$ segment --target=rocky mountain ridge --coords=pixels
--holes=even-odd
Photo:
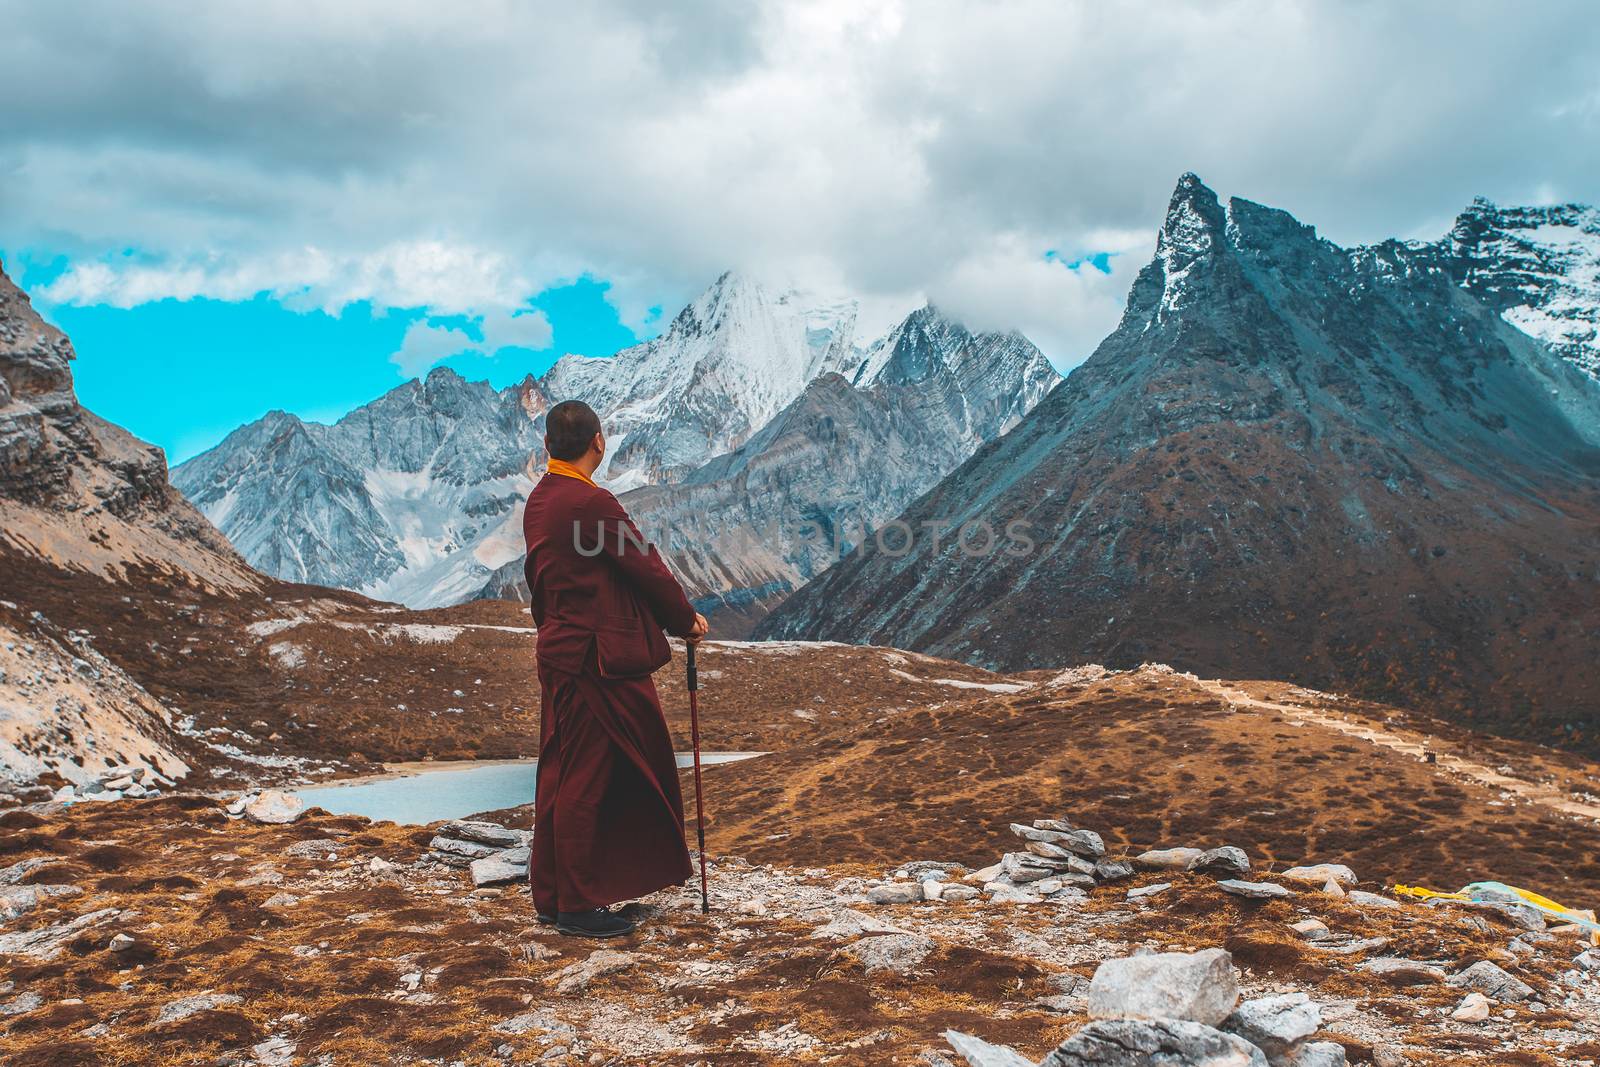
[[[1028,522],[1039,535],[1035,552],[970,556],[949,540],[893,555],[870,543],[796,593],[757,630],[761,636],[871,640],[1013,669],[1078,658],[1127,664],[1159,654],[1203,674],[1289,678],[1485,715],[1498,727],[1557,739],[1596,736],[1594,633],[1599,632],[1595,532],[1600,514],[1600,392],[1593,379],[1517,329],[1428,255],[1397,243],[1344,251],[1285,213],[1235,198],[1225,206],[1192,174],[1175,191],[1153,261],[1137,276],[1119,329],[1008,435],[986,446],[901,517],[908,525]]]
[[[1014,423],[1059,377],[1036,348],[1015,333],[974,336],[930,307],[918,310],[873,344],[857,345],[855,303],[765,285],[730,271],[680,314],[662,336],[607,358],[564,357],[546,375],[500,391],[439,368],[326,427],[277,412],[239,429],[215,448],[174,469],[173,480],[256,566],[277,578],[336,586],[418,607],[455,603],[474,595],[516,595],[522,550],[519,509],[542,464],[543,413],[557,400],[582,397],[599,411],[608,431],[608,458],[596,478],[614,492],[660,484],[651,501],[676,500],[672,485],[698,485],[720,476],[700,469],[776,421],[813,381],[841,375],[879,406],[893,401],[907,408],[877,416],[895,421],[902,471],[868,491],[875,503],[862,513],[871,521],[899,510],[985,439]],[[772,557],[723,560],[695,570],[696,594],[738,601],[752,588],[779,581],[786,590],[814,570],[785,548]],[[696,508],[717,507],[705,521],[731,527],[744,517],[743,500],[684,488]],[[834,505],[797,485],[766,510],[786,520],[796,511],[828,512]],[[739,570],[764,576],[752,583],[732,580]],[[915,439],[928,445],[925,453],[904,445]]]
[[[852,382],[840,374],[824,373],[738,449],[717,457],[673,483],[637,488],[620,498],[642,528],[658,544],[702,611],[715,616],[718,633],[738,637],[774,604],[850,550],[880,524],[895,515],[986,442],[1006,432],[1061,379],[1039,351],[1017,332],[975,334],[929,305],[916,311],[865,353]],[[489,590],[521,597],[520,558],[509,561]]]

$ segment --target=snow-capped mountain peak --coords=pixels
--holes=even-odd
[[[1460,217],[1440,246],[1450,254],[1459,283],[1500,309],[1503,318],[1558,352],[1592,377],[1600,381],[1600,209],[1580,204],[1502,208],[1480,197]]]
[[[619,492],[640,485],[673,481],[713,456],[735,449],[822,373],[853,369],[859,359],[856,331],[858,305],[853,298],[764,281],[745,271],[728,271],[677,315],[662,336],[621,351],[609,359],[566,355],[539,382],[549,402],[582,398],[604,416],[612,447],[598,480]]]

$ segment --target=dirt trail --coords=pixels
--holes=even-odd
[[[1521,799],[1563,813],[1600,821],[1600,805],[1576,801],[1559,789],[1510,777],[1482,764],[1428,746],[1426,735],[1397,733],[1316,709],[1257,698],[1220,680],[1201,680],[1201,686],[1216,695],[1237,705],[1275,712],[1300,721],[1313,723],[1421,759],[1431,752],[1441,769],[1475,781],[1490,788],[1514,794]]]

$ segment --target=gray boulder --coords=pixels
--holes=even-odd
[[[1224,846],[1206,851],[1193,862],[1190,869],[1200,873],[1216,876],[1236,876],[1245,874],[1250,870],[1251,864],[1248,856],[1243,850],[1233,846]]]
[[[1289,1062],[1289,1055],[1306,1039],[1316,1032],[1321,1023],[1321,1010],[1305,993],[1297,992],[1250,1000],[1243,1003],[1222,1024],[1223,1030],[1241,1037],[1260,1048],[1274,1067],[1280,1067]]]
[[[923,900],[923,890],[921,884],[916,882],[902,882],[875,886],[868,890],[867,897],[870,902],[876,904],[897,904],[917,902]]]
[[[1408,959],[1393,957],[1382,957],[1365,960],[1356,966],[1358,970],[1373,974],[1399,984],[1418,984],[1426,982],[1436,982],[1445,980],[1446,975],[1443,969],[1434,965]]]
[[[529,832],[507,828],[491,822],[471,820],[458,820],[447,823],[440,831],[441,836],[458,840],[478,843],[496,848],[506,849],[525,845],[531,836]]]
[[[300,797],[278,790],[266,790],[244,807],[243,814],[252,821],[265,824],[284,824],[294,822],[305,810],[305,803]]]
[[[1505,1002],[1518,1002],[1532,998],[1535,990],[1491,961],[1482,960],[1446,980],[1450,985],[1477,991],[1494,1000]]]
[[[1011,831],[1024,841],[1051,843],[1075,854],[1094,860],[1104,856],[1105,850],[1102,838],[1093,831],[1074,829],[1050,829],[1011,823]],[[1066,825],[1050,820],[1039,820],[1050,825],[1061,826]]]
[[[1088,1014],[1095,1019],[1128,1019],[1185,1020],[1215,1026],[1232,1014],[1240,995],[1230,954],[1223,949],[1210,949],[1195,953],[1155,953],[1109,960],[1101,965],[1092,979],[1088,994]]]
[[[1295,1051],[1285,1062],[1287,1067],[1346,1067],[1347,1062],[1344,1047],[1336,1042],[1308,1042]]]
[[[468,869],[475,887],[484,887],[524,881],[528,876],[528,849],[509,849],[504,852],[472,861]],[[522,853],[519,863],[517,853]]]
[[[954,1050],[964,1058],[969,1067],[1035,1067],[1032,1061],[1008,1047],[992,1044],[974,1036],[950,1029],[944,1036]]]
[[[1140,854],[1132,860],[1135,867],[1146,870],[1172,870],[1179,871],[1186,870],[1203,855],[1205,851],[1195,848],[1180,847],[1174,848],[1150,850]]]
[[[908,933],[868,936],[845,947],[844,951],[863,964],[867,972],[887,971],[900,974],[909,974],[935,949],[935,941],[924,935]]]
[[[1126,893],[1126,899],[1130,901],[1153,897],[1172,889],[1173,884],[1169,882],[1161,882],[1131,889]]]
[[[1227,879],[1217,882],[1218,887],[1231,894],[1249,899],[1262,900],[1284,898],[1291,895],[1291,891],[1285,887],[1274,883],[1251,882],[1234,879]]]
[[[1269,1067],[1267,1059],[1260,1050],[1243,1039],[1196,1022],[1170,1019],[1148,1020],[1123,1019],[1092,1022],[1043,1059],[1038,1067]]]
[[[442,835],[437,835],[429,841],[429,847],[437,854],[436,858],[449,862],[455,862],[450,858],[455,856],[458,865],[465,866],[469,861],[493,855],[502,849],[480,843],[453,838]]]
[[[159,1025],[178,1021],[203,1011],[240,1004],[243,1000],[239,995],[209,992],[179,999],[168,1003],[161,1008],[154,1023]]]

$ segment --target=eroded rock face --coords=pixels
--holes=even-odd
[[[1215,1026],[1228,1017],[1238,1003],[1239,989],[1230,954],[1222,949],[1210,949],[1195,953],[1158,953],[1108,960],[1095,973],[1088,992],[1088,1014],[1094,1019],[1184,1020]]]
[[[241,586],[255,583],[230,545],[169,485],[164,454],[78,405],[69,364],[75,355],[67,337],[40,317],[25,294],[0,269],[0,507],[11,538],[56,564],[117,573],[137,562],[180,567],[217,584]]]

